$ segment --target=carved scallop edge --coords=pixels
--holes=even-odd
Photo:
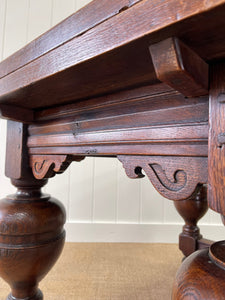
[[[81,156],[63,155],[31,155],[30,158],[30,165],[32,169],[33,174],[36,179],[41,179],[54,177],[56,173],[57,174],[61,174],[62,173],[68,168],[72,161],[78,161],[78,162],[84,159],[86,157]]]
[[[171,200],[181,200],[189,198],[194,192],[198,184],[202,184],[207,183],[208,177],[207,157],[184,157],[162,156],[139,156],[119,155],[117,157],[122,163],[126,173],[129,178],[139,178],[144,177],[141,171],[144,171],[152,183],[155,188],[162,196]]]

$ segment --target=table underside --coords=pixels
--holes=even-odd
[[[4,61],[0,65],[0,116],[8,119],[6,159],[6,174],[17,188],[17,193],[0,201],[0,274],[11,285],[12,293],[7,300],[17,299],[42,300],[43,296],[37,285],[55,262],[62,249],[65,237],[63,226],[65,222],[65,211],[59,201],[41,192],[41,188],[47,183],[47,179],[64,172],[73,161],[78,162],[88,156],[118,157],[129,178],[141,178],[145,174],[164,197],[175,201],[175,206],[185,221],[180,240],[180,247],[185,256],[210,245],[213,241],[203,240],[196,223],[207,212],[207,204],[225,218],[225,147],[225,105],[225,2],[221,0],[196,1],[160,0],[95,0],[85,7]],[[224,292],[224,243],[216,243],[210,249],[195,255],[187,267],[185,263],[175,282],[173,300],[192,295],[198,300],[220,299]],[[196,263],[197,270],[206,280],[195,280]],[[219,274],[215,280],[210,274]],[[217,286],[218,276],[221,280]]]

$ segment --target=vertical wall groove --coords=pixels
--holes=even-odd
[[[142,222],[142,208],[143,210],[142,203],[143,205],[142,200],[142,182],[141,180],[139,187],[139,224],[143,223]]]
[[[26,23],[27,21],[26,30],[26,45],[28,42],[28,36],[29,22],[30,7],[30,0],[28,0],[28,7],[27,12]]]
[[[0,46],[1,44],[0,51],[0,58],[2,61],[3,57],[3,52],[5,40],[5,30],[6,20],[7,4],[6,0],[0,0]]]
[[[92,175],[92,187],[91,191],[92,189],[91,202],[92,203],[91,208],[92,213],[91,216],[91,222],[94,223],[94,215],[95,203],[94,194],[95,178],[95,158],[93,158],[93,162]]]

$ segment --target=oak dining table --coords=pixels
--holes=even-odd
[[[66,219],[65,209],[59,200],[41,192],[48,179],[65,171],[73,161],[77,163],[87,157],[116,157],[123,165],[125,174],[131,178],[142,178],[145,173],[157,191],[174,203],[185,224],[179,238],[179,246],[185,257],[177,273],[172,292],[172,300],[185,299],[214,300],[225,299],[225,241],[214,242],[203,238],[197,225],[198,220],[206,213],[208,207],[219,213],[225,222],[225,0],[95,0],[60,23],[0,63],[0,117],[8,119],[5,173],[17,190],[15,194],[7,196],[0,203],[0,276],[9,283],[11,290],[8,300],[40,300],[44,297],[37,285],[54,264],[62,251],[65,238],[64,224]]]

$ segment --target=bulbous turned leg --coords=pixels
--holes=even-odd
[[[209,249],[204,249],[197,251],[189,256],[182,264],[177,273],[173,288],[172,300],[177,300],[181,299],[188,300],[192,299],[199,300],[220,300],[225,299],[225,241],[220,241],[222,242],[217,242],[211,245]]]
[[[12,291],[6,300],[43,300],[42,292],[38,288],[38,283],[47,273],[54,264],[61,253],[64,244],[65,234],[63,227],[65,220],[65,211],[62,205],[55,199],[41,193],[41,187],[48,181],[44,180],[36,180],[32,178],[28,180],[11,180],[18,189],[16,194],[8,196],[0,202],[0,275],[10,286]]]
[[[189,198],[184,200],[174,201],[175,206],[177,210],[184,220],[185,222],[182,233],[179,236],[179,248],[183,253],[185,257],[189,255],[195,251],[202,248],[208,247],[212,242],[206,239],[202,239],[202,234],[201,236],[199,228],[196,223],[204,216],[208,209],[207,198],[207,189],[205,185],[199,185],[194,193]]]

